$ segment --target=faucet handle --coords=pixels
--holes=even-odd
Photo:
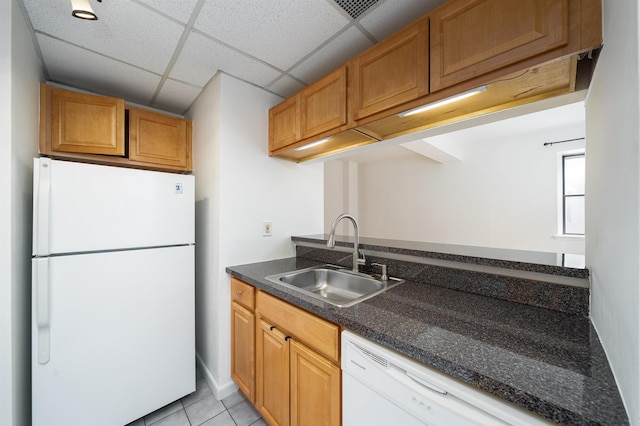
[[[381,274],[381,280],[386,281],[388,280],[387,269],[387,265],[385,264],[375,263],[371,263],[371,265],[380,266],[382,271]]]

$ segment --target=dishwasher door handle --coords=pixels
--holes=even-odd
[[[423,379],[408,371],[405,371],[406,375],[411,379],[422,386],[428,389],[441,394],[447,396],[448,392],[432,384],[427,382]]]

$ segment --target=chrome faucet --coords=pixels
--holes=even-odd
[[[364,254],[359,253],[358,246],[359,248],[359,234],[358,225],[356,219],[351,215],[343,213],[334,220],[332,224],[329,238],[327,242],[327,247],[331,248],[335,248],[335,233],[336,227],[339,221],[343,219],[349,219],[352,223],[354,227],[354,238],[353,265],[353,271],[358,273],[358,265],[365,265],[365,258]]]

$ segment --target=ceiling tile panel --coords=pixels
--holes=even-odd
[[[121,97],[136,103],[146,104],[151,100],[160,81],[160,76],[83,49],[78,48],[61,41],[39,34],[37,39],[43,54],[44,60],[51,80],[70,86],[91,91],[108,96]]]
[[[195,24],[196,28],[213,37],[281,69],[286,70],[316,48],[349,23],[348,19],[326,0],[242,0],[208,0],[203,7]]]
[[[136,0],[147,5],[185,24],[187,24],[190,18],[194,8],[198,0],[182,0],[178,1],[172,0]]]
[[[85,21],[71,17],[71,2],[67,0],[23,0],[35,30],[70,42],[97,52],[157,73],[164,73],[184,30],[183,26],[131,1],[107,1],[100,3],[91,3],[98,17],[98,21]]]
[[[267,91],[268,90],[281,96],[286,98],[294,94],[303,89],[305,85],[292,78],[286,75],[267,87]]]
[[[373,45],[373,43],[359,30],[355,27],[351,27],[341,34],[293,69],[291,74],[309,84],[315,81],[334,69],[345,63],[350,59]]]
[[[153,105],[156,108],[179,114],[183,114],[201,92],[201,89],[175,80],[167,79],[163,85]]]
[[[262,87],[279,76],[279,72],[261,62],[195,32],[191,32],[179,56],[170,73],[170,77],[179,80],[202,87],[206,85],[217,70],[221,71]]]
[[[379,41],[383,39],[409,24],[445,2],[447,0],[386,0],[375,5],[364,15],[360,18],[360,24]]]

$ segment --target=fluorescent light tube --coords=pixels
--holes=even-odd
[[[440,100],[405,112],[398,114],[399,117],[404,117],[423,112],[432,109],[464,99],[473,96],[482,92],[486,91],[486,86],[480,86],[480,87]]]
[[[332,137],[327,137],[311,143],[295,148],[294,149],[295,151],[299,151],[307,149],[324,143],[332,139]]]

